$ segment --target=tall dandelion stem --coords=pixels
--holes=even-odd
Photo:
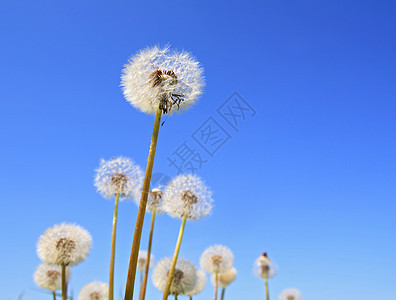
[[[141,197],[135,228],[131,252],[128,272],[126,286],[125,295],[124,300],[132,300],[133,296],[134,284],[135,279],[140,242],[146,207],[149,189],[151,178],[155,155],[162,111],[159,107],[156,112],[153,130],[150,147],[145,175]]]
[[[216,272],[215,275],[215,289],[214,300],[217,300],[218,286],[218,272]]]
[[[147,253],[147,258],[145,268],[144,278],[143,281],[140,294],[140,300],[144,300],[145,299],[145,295],[148,277],[148,275],[150,264],[151,251],[153,234],[155,218],[156,214],[156,208],[153,208],[152,215],[150,231],[148,248]]]
[[[116,232],[117,222],[118,209],[119,199],[119,193],[115,193],[115,204],[113,220],[112,235],[111,253],[110,264],[109,286],[109,300],[113,300],[114,294],[114,271],[115,251]]]
[[[55,291],[52,292],[53,296],[53,300],[56,300],[56,295]]]
[[[269,300],[270,299],[269,296],[268,280],[268,279],[267,277],[264,278],[265,284],[266,296],[266,300]]]
[[[221,299],[222,300],[224,300],[225,292],[225,288],[226,287],[222,288]]]
[[[183,215],[182,223],[180,229],[179,234],[176,245],[172,261],[171,266],[169,271],[166,285],[163,296],[163,300],[166,300],[169,294],[170,288],[172,281],[173,275],[177,261],[178,256],[182,239],[187,218],[186,214],[184,217]]]
[[[66,266],[67,265],[63,264],[61,266],[61,270],[62,286],[62,300],[66,300],[67,298],[67,293],[66,276]]]

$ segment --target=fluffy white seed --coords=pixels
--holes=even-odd
[[[253,270],[256,276],[260,277],[261,278],[270,278],[275,276],[277,272],[277,266],[273,262],[267,255],[265,252],[264,254],[259,257],[255,260]]]
[[[120,194],[120,199],[123,200],[133,198],[137,199],[143,184],[143,173],[140,167],[130,159],[125,157],[119,157],[106,160],[102,159],[99,167],[96,171],[96,175],[94,180],[94,184],[96,187],[98,192],[104,197],[110,199],[114,199],[116,193]]]
[[[289,288],[282,291],[279,296],[279,300],[302,300],[302,296],[299,290],[293,288]]]
[[[40,259],[49,264],[54,265],[62,265],[71,266],[76,265],[85,260],[89,253],[91,248],[92,239],[88,231],[77,225],[62,223],[54,226],[46,230],[40,237],[37,244],[37,253]]]
[[[157,214],[163,213],[163,194],[162,190],[158,188],[153,188],[149,193],[146,208],[146,210],[152,212],[155,208]]]
[[[153,47],[142,50],[137,54],[129,59],[129,63],[124,66],[121,79],[121,84],[125,98],[136,108],[148,114],[155,114],[158,108],[162,109],[164,113],[170,113],[176,110],[189,108],[193,104],[194,104],[201,94],[204,86],[203,69],[190,53],[184,51],[178,52],[168,48]]]
[[[185,294],[183,295],[190,296],[196,295],[202,292],[205,287],[207,279],[204,271],[200,270],[201,269],[196,269],[196,283],[194,287],[191,291],[185,293]]]
[[[96,281],[88,284],[83,287],[80,292],[78,298],[80,300],[108,300],[108,285],[105,283]]]
[[[223,288],[227,287],[229,285],[236,279],[237,273],[236,269],[234,267],[229,270],[229,271],[222,273],[218,274],[218,287]],[[212,274],[211,277],[211,281],[214,286],[215,284],[215,274]]]
[[[176,177],[169,183],[165,189],[163,199],[163,205],[164,209],[170,216],[180,218],[187,216],[187,219],[194,220],[200,219],[211,213],[213,200],[212,197],[212,193],[204,183],[202,179],[197,176],[189,174],[184,174]]]
[[[202,254],[200,258],[200,265],[206,272],[214,274],[215,273],[224,273],[228,271],[232,268],[233,264],[233,255],[230,249],[222,245],[213,245],[215,246],[208,247]]]
[[[170,294],[184,295],[195,288],[197,277],[196,270],[193,264],[186,260],[182,259],[178,259],[174,272],[173,277],[171,284],[170,290]],[[166,285],[167,280],[171,265],[172,258],[164,258],[158,262],[153,271],[152,279],[155,287],[162,292],[164,292]]]
[[[37,268],[34,273],[34,280],[36,284],[40,287],[51,291],[55,291],[61,288],[61,267],[59,266],[49,265],[45,263],[41,263]],[[70,274],[69,267],[66,267],[66,282],[68,282]]]
[[[148,255],[147,251],[141,250],[139,250],[137,266],[137,269],[140,271],[144,271],[145,269],[146,264],[147,260],[147,255]],[[154,262],[154,258],[153,254],[150,254],[150,258],[149,265],[150,269],[152,267]]]

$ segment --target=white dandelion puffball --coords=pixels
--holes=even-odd
[[[149,193],[146,208],[147,211],[151,211],[152,212],[155,208],[157,214],[163,213],[163,194],[162,190],[158,188],[153,188]],[[137,203],[138,205],[140,204],[138,203]]]
[[[275,276],[277,272],[277,267],[269,257],[268,257],[266,252],[255,260],[253,271],[254,271],[255,275],[261,278],[270,278]]]
[[[105,283],[96,281],[88,284],[83,287],[80,292],[78,298],[80,300],[108,300],[108,285]]]
[[[163,199],[163,205],[164,209],[170,216],[180,218],[186,217],[191,220],[198,220],[211,213],[213,200],[212,197],[212,193],[200,178],[194,175],[183,174],[176,177],[169,183],[165,189]]]
[[[34,280],[36,284],[40,287],[51,291],[55,291],[61,289],[61,283],[62,278],[61,271],[61,267],[59,266],[49,265],[45,263],[41,263],[37,268],[34,273]],[[66,282],[68,282],[70,274],[69,267],[66,267]]]
[[[193,289],[188,292],[187,292],[183,295],[189,296],[193,296],[198,294],[202,292],[205,287],[207,279],[206,276],[205,272],[199,269],[196,269],[196,283]]]
[[[190,262],[186,260],[182,259],[178,259],[176,265],[173,275],[173,277],[170,288],[170,294],[183,295],[194,289],[196,283],[197,277],[195,266]],[[159,291],[164,292],[166,285],[167,280],[171,265],[172,259],[170,258],[164,258],[158,262],[153,271],[152,279],[154,285]]]
[[[228,272],[218,274],[218,285],[220,288],[224,288],[231,284],[236,278],[237,274],[237,272],[235,268],[234,267],[227,271]],[[215,279],[216,275],[214,274],[212,274],[211,279],[212,284],[215,285]]]
[[[80,263],[85,260],[89,253],[91,248],[92,239],[88,231],[77,225],[63,223],[54,226],[46,230],[40,237],[37,244],[37,253],[40,259],[45,262],[52,265],[61,265],[72,266]]]
[[[188,109],[198,98],[202,94],[202,90],[204,86],[203,69],[190,53],[184,51],[180,52],[169,49],[169,47],[161,48],[156,46],[151,48],[147,48],[130,58],[129,62],[122,71],[121,84],[125,98],[129,102],[136,108],[145,113],[151,114],[155,114],[159,107],[163,113],[169,113],[175,110],[184,109]]]
[[[299,290],[293,288],[289,288],[282,291],[279,296],[279,300],[302,300],[302,296]]]
[[[213,245],[215,246],[208,247],[202,254],[200,258],[200,265],[206,272],[211,273],[224,273],[228,271],[232,268],[233,264],[233,255],[232,251],[228,248],[222,245]]]
[[[113,158],[107,161],[102,159],[99,167],[96,171],[96,174],[94,182],[98,192],[104,197],[110,199],[114,198],[116,194],[119,194],[121,200],[125,200],[131,198],[136,198],[139,196],[143,183],[143,173],[140,167],[130,159],[125,157],[120,157],[116,158]]]
[[[137,265],[137,269],[140,271],[144,271],[146,265],[148,252],[143,250],[139,250]],[[150,254],[150,255],[149,267],[150,269],[154,262],[154,258],[153,254]]]

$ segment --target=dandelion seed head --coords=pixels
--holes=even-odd
[[[151,48],[147,48],[130,58],[129,63],[124,66],[121,79],[121,84],[125,98],[129,102],[135,107],[143,112],[154,115],[159,107],[165,113],[171,113],[176,110],[183,109],[187,109],[194,104],[201,94],[204,86],[203,69],[190,53],[184,51],[180,52],[172,50],[168,47],[161,48],[156,46]]]
[[[230,284],[236,279],[237,273],[236,269],[233,267],[228,271],[223,273],[219,273],[218,276],[218,285],[220,288],[224,288],[228,286]],[[215,274],[212,274],[211,279],[212,284],[215,285]]]
[[[139,250],[137,266],[137,269],[140,271],[144,271],[145,269],[146,264],[147,260],[148,252],[143,250]],[[152,267],[154,262],[154,258],[153,254],[150,253],[149,269],[150,268]]]
[[[117,193],[122,201],[131,198],[137,198],[143,185],[143,174],[141,168],[130,159],[125,157],[119,157],[117,158],[113,158],[107,161],[102,159],[99,167],[96,171],[96,174],[94,182],[98,192],[104,197],[109,199],[113,199]]]
[[[37,244],[37,253],[41,260],[51,265],[62,265],[71,266],[76,265],[83,261],[89,254],[91,247],[92,239],[90,234],[83,228],[77,225],[63,223],[54,226],[46,230],[40,237]]]
[[[155,208],[157,214],[163,213],[163,194],[162,190],[158,188],[154,188],[149,192],[146,209],[147,211],[151,211],[152,212]]]
[[[206,284],[207,279],[205,274],[204,271],[200,270],[201,269],[196,269],[196,283],[193,289],[188,292],[187,292],[183,295],[189,296],[193,296],[198,294],[202,292]]]
[[[228,271],[232,268],[233,262],[233,253],[229,248],[222,245],[213,245],[215,246],[208,247],[202,254],[200,258],[200,265],[206,272],[211,273],[223,273]]]
[[[254,271],[255,275],[261,278],[271,278],[275,276],[277,272],[277,267],[269,257],[268,257],[266,252],[255,260],[253,271]]]
[[[197,277],[196,270],[193,264],[186,260],[182,259],[178,259],[175,268],[171,284],[170,290],[170,294],[184,295],[194,289],[196,283]],[[152,277],[153,282],[155,287],[162,292],[164,292],[166,285],[167,280],[171,265],[172,259],[170,258],[164,258],[158,262],[154,269]]]
[[[108,286],[107,284],[102,282],[94,281],[84,286],[81,290],[78,297],[79,300],[108,300]]]
[[[279,296],[279,300],[302,300],[302,296],[299,290],[293,288],[289,288],[282,291]]]
[[[59,266],[49,265],[46,263],[41,263],[37,268],[34,273],[33,277],[36,284],[40,287],[51,291],[55,291],[61,289],[61,267]],[[70,280],[69,279],[70,273],[68,266],[66,269],[66,281]]]
[[[189,220],[198,220],[211,213],[213,200],[212,197],[212,193],[198,176],[184,174],[176,177],[168,184],[164,191],[163,202],[164,210],[173,217],[182,218],[186,215]]]

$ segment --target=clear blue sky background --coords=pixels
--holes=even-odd
[[[264,299],[264,283],[252,274],[252,261],[265,250],[278,264],[280,273],[270,281],[271,299],[275,300],[282,289],[292,287],[300,289],[305,300],[396,300],[395,274],[396,266],[395,206],[396,154],[395,86],[396,72],[396,2],[392,1],[333,0],[223,1],[148,1],[134,4],[130,1],[4,1],[0,3],[0,98],[1,222],[0,273],[1,299],[14,300],[24,291],[24,300],[51,299],[36,290],[32,275],[40,261],[35,250],[37,239],[47,227],[64,221],[77,223],[87,228],[93,236],[94,245],[88,260],[72,269],[71,286],[76,297],[82,286],[93,280],[108,281],[108,272],[113,202],[99,197],[93,185],[94,170],[101,159],[121,155],[129,156],[144,168],[154,117],[140,113],[124,100],[119,86],[121,69],[130,56],[146,46],[170,43],[174,48],[190,50],[204,66],[207,83],[204,95],[193,109],[170,118],[161,129],[154,172],[175,176],[176,170],[168,165],[167,157],[185,140],[208,160],[198,173],[214,191],[215,205],[213,214],[206,219],[187,224],[180,255],[198,264],[201,252],[211,244],[221,243],[233,249],[238,277],[226,293],[227,300]],[[120,209],[116,264],[116,291],[124,288],[132,236],[137,210],[135,203],[122,203]],[[209,117],[214,118],[232,137],[210,158],[190,136]],[[240,122],[236,132],[215,111],[235,90],[257,111],[254,116]],[[163,215],[157,219],[153,253],[157,259],[172,254],[180,221]],[[212,299],[213,287],[209,283],[204,292],[194,299]],[[150,282],[147,300],[161,299]],[[144,226],[142,248],[146,248],[150,214]]]

